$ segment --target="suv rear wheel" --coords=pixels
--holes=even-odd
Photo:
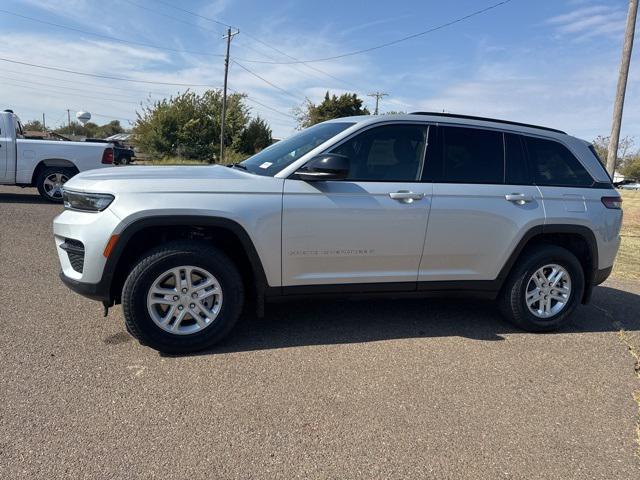
[[[561,247],[549,245],[544,245],[527,250],[505,284],[500,300],[500,308],[505,317],[517,326],[525,330],[535,332],[551,331],[559,328],[565,323],[581,299],[584,291],[584,274],[581,264],[571,252]]]
[[[123,287],[122,302],[127,329],[142,343],[163,352],[177,354],[194,352],[211,346],[226,336],[236,323],[241,313],[244,299],[244,290],[241,277],[236,267],[226,255],[214,247],[202,243],[185,241],[173,242],[150,252],[140,260],[130,273]]]

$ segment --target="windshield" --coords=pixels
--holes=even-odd
[[[331,122],[316,125],[301,131],[286,139],[275,143],[244,161],[239,164],[250,172],[265,176],[273,176],[298,159],[316,147],[325,142],[354,124],[345,122]]]

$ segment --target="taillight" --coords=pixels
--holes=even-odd
[[[621,209],[622,203],[622,198],[618,196],[608,196],[606,197],[602,197],[601,200],[605,207],[609,209]]]
[[[113,164],[114,158],[114,153],[112,148],[106,148],[103,153],[101,164]]]

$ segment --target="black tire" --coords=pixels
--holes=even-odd
[[[62,203],[63,199],[61,194],[57,195],[51,195],[51,190],[45,183],[48,177],[54,175],[60,175],[63,183],[78,173],[75,169],[66,167],[45,167],[39,174],[36,180],[36,186],[41,197],[52,203]]]
[[[550,245],[541,245],[526,250],[505,283],[499,299],[500,309],[506,319],[523,330],[534,332],[542,332],[556,330],[566,323],[573,311],[580,302],[584,291],[584,274],[582,266],[574,254],[562,247]],[[530,279],[537,270],[549,264],[557,264],[564,268],[569,275],[571,282],[571,291],[564,307],[557,314],[543,319],[530,312],[526,302],[526,290]]]
[[[212,246],[201,242],[191,241],[175,241],[150,251],[137,263],[128,276],[123,287],[122,296],[122,303],[127,330],[143,344],[162,352],[170,354],[183,354],[199,351],[212,346],[224,338],[233,328],[242,312],[244,300],[244,289],[241,276],[235,265],[223,252]],[[169,269],[189,265],[204,269],[211,273],[219,283],[223,293],[222,306],[217,316],[210,325],[195,333],[179,335],[170,333],[159,327],[152,319],[147,308],[147,295],[153,283],[161,274]]]

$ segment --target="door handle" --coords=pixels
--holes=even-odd
[[[401,190],[401,191],[389,193],[389,197],[394,200],[396,200],[400,202],[409,204],[415,202],[413,201],[418,201],[424,198],[424,193],[416,193],[409,191],[405,190]]]
[[[533,197],[531,195],[527,195],[520,193],[512,193],[510,194],[506,194],[505,197],[506,200],[519,205],[523,205],[527,203],[529,203],[533,201]]]

